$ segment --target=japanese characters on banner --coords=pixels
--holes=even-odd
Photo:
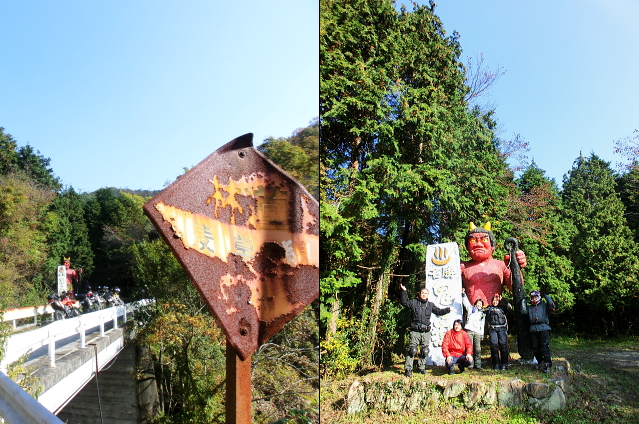
[[[452,326],[455,319],[462,319],[461,289],[462,289],[459,252],[457,243],[447,243],[427,246],[426,265],[426,287],[429,291],[429,301],[433,302],[437,307],[442,308],[451,307],[450,313],[440,316],[433,313],[431,317],[431,342],[429,348],[429,356],[427,360],[427,365],[444,365],[445,359],[442,353],[442,342],[445,334]]]
[[[67,291],[67,287],[66,268],[64,265],[61,265],[57,267],[57,294],[59,294]]]

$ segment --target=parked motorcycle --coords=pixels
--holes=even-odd
[[[58,295],[54,294],[50,294],[48,297],[48,301],[51,306],[54,310],[51,318],[55,321],[61,320],[67,318],[71,318],[80,315],[79,311],[74,307],[70,307],[62,301]]]

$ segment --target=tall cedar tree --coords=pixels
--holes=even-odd
[[[57,218],[57,228],[50,236],[50,253],[47,268],[54,272],[56,266],[61,265],[63,258],[70,257],[72,268],[83,267],[83,275],[90,275],[94,269],[94,256],[88,236],[88,229],[84,217],[84,202],[82,198],[71,186],[60,192],[51,205],[51,209]]]
[[[639,290],[639,247],[635,242],[624,217],[624,207],[615,189],[615,176],[608,162],[603,161],[593,153],[588,159],[581,156],[575,161],[572,169],[564,179],[562,198],[566,225],[572,227],[569,251],[569,258],[575,266],[573,283],[575,299],[575,306],[572,316],[581,330],[588,331],[598,330],[602,334],[626,334],[633,329],[638,308]]]
[[[323,183],[320,198],[322,218],[322,259],[321,290],[323,302],[331,306],[324,311],[326,330],[330,337],[337,337],[339,314],[347,322],[353,317],[359,327],[349,342],[349,349],[363,353],[359,363],[364,367],[382,358],[383,350],[394,344],[399,351],[403,349],[396,335],[403,332],[396,305],[388,303],[389,294],[394,295],[400,282],[412,288],[424,285],[423,264],[426,244],[458,239],[469,221],[480,221],[504,215],[515,192],[511,174],[500,156],[491,115],[470,110],[464,98],[469,89],[464,84],[464,66],[458,61],[461,50],[456,34],[447,38],[442,24],[431,8],[414,5],[413,12],[396,11],[390,1],[323,1],[321,6],[320,83],[320,155]],[[330,339],[325,345],[337,346]],[[344,311],[340,305],[352,305]]]
[[[639,162],[634,162],[626,173],[617,178],[617,190],[625,207],[625,217],[628,223],[628,225],[634,235],[634,240],[639,243]]]
[[[572,310],[575,301],[570,284],[574,272],[572,264],[567,257],[570,237],[570,233],[561,220],[562,212],[560,194],[555,182],[545,176],[545,172],[533,162],[516,181],[516,185],[520,192],[520,196],[514,210],[516,214],[513,218],[520,246],[526,252],[527,264],[523,271],[526,290],[539,289],[543,293],[550,294],[557,301],[558,309],[557,314],[569,314]],[[560,325],[564,321],[568,323],[572,321],[566,316],[565,320],[561,319],[555,320],[555,325]]]

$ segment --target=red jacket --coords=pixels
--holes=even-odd
[[[473,346],[465,330],[456,331],[452,329],[446,332],[442,344],[442,351],[445,358],[449,356],[456,357],[464,355],[473,355]]]

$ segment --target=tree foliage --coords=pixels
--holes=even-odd
[[[519,133],[508,139],[498,137],[496,112],[480,105],[480,97],[505,72],[499,67],[495,72],[483,67],[483,56],[463,66],[458,33],[447,34],[432,1],[429,6],[396,7],[390,0],[323,0],[320,5],[320,195],[321,227],[322,371],[338,373],[388,365],[405,351],[406,315],[397,302],[397,288],[400,283],[415,290],[424,285],[424,261],[427,244],[457,241],[463,260],[466,253],[462,243],[469,222],[492,222],[498,244],[495,258],[505,253],[502,243],[509,236],[517,237],[529,263],[523,271],[526,289],[539,289],[554,296],[559,307],[552,327],[562,331],[591,331],[595,327],[609,333],[620,332],[624,324],[637,327],[636,259],[637,213],[636,166],[617,176],[596,158],[580,159],[560,190],[535,163],[524,157],[529,145]],[[634,161],[635,136],[618,148]]]
[[[618,332],[627,324],[631,314],[636,312],[636,299],[639,295],[639,249],[627,224],[624,215],[624,207],[616,191],[615,176],[609,164],[594,154],[587,158],[581,156],[576,160],[572,169],[564,180],[562,199],[565,207],[564,214],[565,225],[570,229],[570,248],[568,254],[569,259],[576,264],[573,283],[575,287],[576,311],[585,311],[580,318],[594,327],[600,327],[606,332]]]
[[[257,149],[299,181],[312,195],[318,198],[319,191],[318,170],[319,134],[319,124],[317,119],[312,121],[310,126],[298,129],[288,138],[282,137],[276,138],[270,137],[265,140]]]

